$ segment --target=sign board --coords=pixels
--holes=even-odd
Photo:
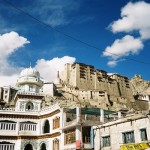
[[[120,146],[120,150],[145,150],[149,148],[150,148],[149,144],[147,143],[137,143],[133,144],[129,144],[123,145]]]

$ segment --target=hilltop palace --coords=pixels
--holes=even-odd
[[[102,133],[106,132],[107,136],[101,137],[104,147],[100,147],[99,140],[99,134],[96,132],[98,127],[101,131],[105,124],[108,126],[113,126],[112,120],[121,119],[124,114],[124,117],[127,111],[132,112],[149,111],[150,93],[149,81],[144,81],[140,75],[137,75],[131,80],[127,77],[116,74],[108,75],[106,71],[100,70],[95,70],[93,66],[89,66],[81,63],[75,63],[73,64],[66,64],[64,71],[58,74],[57,83],[49,82],[45,83],[41,80],[39,71],[31,67],[24,69],[20,74],[16,83],[16,87],[6,86],[0,88],[0,150],[67,150],[84,149],[88,150],[97,149],[105,149],[107,146],[107,150],[112,149],[111,145],[109,132],[103,130]],[[120,150],[119,145],[117,145],[115,150]],[[147,129],[150,125],[147,120]],[[141,119],[146,117],[143,114]],[[150,138],[147,135],[147,142]],[[139,125],[143,128],[143,124]],[[143,131],[145,134],[145,126]],[[96,136],[92,135],[95,133]]]

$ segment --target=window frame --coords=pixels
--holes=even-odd
[[[111,146],[111,139],[110,135],[105,135],[107,136],[102,136],[102,147],[107,147]]]
[[[53,142],[53,150],[59,150],[60,148],[60,143],[59,139],[54,139]]]
[[[140,132],[141,141],[147,141],[148,139],[147,135],[147,131],[146,128],[142,128],[141,127]],[[144,135],[145,134],[143,138],[142,135],[143,137],[142,132],[142,131],[144,131]]]
[[[53,120],[53,129],[56,129],[60,127],[60,117],[55,117]]]
[[[72,130],[68,130],[64,132],[64,138],[65,144],[64,142],[65,145],[70,144],[72,144],[76,142],[76,130],[74,129],[70,129]]]
[[[136,143],[135,142],[134,130],[130,131],[124,132],[122,134],[122,139],[124,144],[132,143]]]
[[[34,103],[30,101],[28,101],[25,106],[25,110],[27,111],[31,111],[34,110]]]

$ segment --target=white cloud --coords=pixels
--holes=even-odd
[[[121,19],[117,19],[119,20],[113,22],[110,26],[112,30],[114,33],[119,32],[126,32],[139,31],[140,35],[142,39],[150,39],[150,3],[147,3],[143,1],[141,1],[134,3],[130,2],[124,7],[121,10]]]
[[[16,73],[15,75],[7,76],[1,75],[0,78],[0,86],[10,86],[8,85],[15,86],[16,84],[16,83],[18,76]]]
[[[19,34],[13,31],[12,32],[3,34],[4,35],[0,35],[0,55],[1,53],[0,57],[1,59],[5,59],[11,54],[17,50],[19,48],[25,46],[23,45],[29,43],[29,41],[25,38],[21,36],[17,35]]]
[[[6,33],[2,35],[0,35],[0,55],[1,53],[0,58],[0,75],[11,75],[16,73],[17,71],[18,73],[18,68],[13,66],[14,65],[9,64],[8,59],[9,56],[20,48],[24,46],[26,44],[30,42],[25,38],[21,36],[19,36],[19,34],[13,31],[12,32]]]
[[[57,78],[57,71],[62,71],[64,69],[64,65],[67,63],[71,63],[70,64],[74,63],[76,59],[73,57],[65,56],[61,58],[58,58],[58,57],[51,59],[53,60],[49,60],[41,59],[37,61],[37,65],[35,67],[40,73],[41,77],[43,77],[46,82],[48,81],[52,81],[55,82]]]
[[[121,39],[117,39],[111,46],[107,46],[104,52],[103,51],[103,55],[110,58],[110,60],[107,64],[112,67],[116,66],[120,60],[121,62],[122,60],[122,58],[126,56],[131,55],[139,54],[140,50],[144,47],[143,42],[144,40],[149,39],[150,39],[150,15],[150,3],[147,3],[143,1],[138,1],[140,2],[130,2],[125,6],[121,9],[121,18],[111,23],[109,26],[111,29],[113,33],[121,32],[130,33],[134,31],[138,32],[140,36],[139,38],[136,38],[132,36],[127,35]]]
[[[110,60],[112,61],[108,61],[107,65],[111,67],[115,67],[117,65],[118,61],[114,60]]]
[[[25,38],[21,36],[20,37],[18,33],[11,31],[13,32],[6,33],[2,35],[0,35],[0,85],[7,85],[13,83],[14,80],[16,80],[16,77],[21,68],[18,68],[9,63],[8,57],[13,53],[26,44],[30,42]]]
[[[142,41],[139,39],[135,39],[133,36],[127,35],[121,39],[119,39],[115,40],[113,44],[110,46],[106,47],[106,48],[103,53],[103,56],[109,57],[110,58],[110,62],[109,60],[108,65],[112,67],[117,65],[117,64],[120,60],[122,58],[125,56],[127,56],[131,54],[133,55],[138,54],[143,47],[144,47]]]

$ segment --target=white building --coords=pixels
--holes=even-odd
[[[18,88],[13,90],[17,93],[13,96],[10,101],[9,96],[9,92],[8,88],[0,88],[4,91],[2,93],[9,97],[5,100],[6,106],[1,105],[0,112],[0,150],[65,150],[86,149],[88,150],[93,148],[91,145],[91,138],[90,134],[91,130],[91,126],[98,124],[104,121],[105,111],[101,110],[97,108],[96,110],[92,109],[85,108],[81,110],[81,104],[77,104],[74,100],[74,102],[68,101],[68,99],[61,99],[61,97],[57,99],[54,95],[56,91],[56,86],[52,83],[48,83],[44,84],[42,80],[40,79],[40,75],[38,71],[31,67],[26,69],[21,72],[19,77],[17,83]],[[73,109],[64,107],[66,103],[71,103]],[[61,103],[57,103],[61,101]]]
[[[127,149],[134,150],[144,150],[150,147],[149,145],[150,137],[150,119],[149,114],[147,115],[145,115],[141,113],[137,114],[132,114],[125,116],[127,117],[122,117],[115,120],[98,126],[94,126],[94,150],[129,150]]]
[[[61,115],[61,108],[57,104],[50,107],[46,109],[42,109],[41,104],[45,97],[46,96],[42,93],[43,81],[41,81],[39,72],[34,69],[30,67],[22,71],[17,81],[17,84],[19,89],[14,98],[10,103],[13,107],[5,108],[1,106],[0,113],[0,150],[52,150],[50,149],[58,150],[60,147],[60,136],[61,134],[60,129],[61,125],[60,123],[62,118]],[[4,89],[4,93],[7,98],[5,101],[9,99],[7,94],[11,91],[5,88]]]

